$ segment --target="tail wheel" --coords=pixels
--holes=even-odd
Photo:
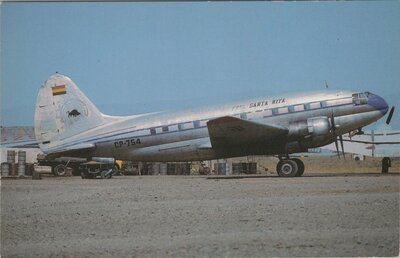
[[[61,164],[58,165],[53,168],[53,174],[56,176],[65,176],[67,168],[65,165]]]
[[[283,160],[278,163],[277,168],[278,175],[282,177],[295,177],[299,170],[297,163],[295,161],[291,160],[287,159],[289,160]]]
[[[302,162],[303,161],[297,158],[295,158],[291,159],[291,160],[295,161],[298,167],[298,171],[296,175],[296,177],[299,177],[303,175],[305,168],[304,163]]]

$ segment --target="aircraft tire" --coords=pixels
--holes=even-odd
[[[53,168],[53,174],[56,176],[65,176],[66,174],[67,167],[65,165],[61,164],[58,165]]]
[[[303,175],[305,168],[304,163],[302,162],[303,161],[297,158],[295,158],[291,159],[291,160],[295,161],[298,167],[298,171],[296,175],[296,177],[299,177]]]
[[[283,160],[281,160],[277,163],[276,170],[279,176],[279,172],[281,169],[282,164]]]
[[[277,168],[279,168],[278,172],[277,170],[279,176],[284,177],[295,177],[298,171],[298,166],[296,162],[292,160],[288,159],[289,160],[283,160],[279,162]],[[280,163],[282,164],[279,164]]]

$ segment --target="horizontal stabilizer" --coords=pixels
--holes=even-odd
[[[286,138],[288,133],[288,129],[280,126],[262,124],[233,117],[227,116],[211,120],[207,124],[211,142],[213,148],[222,148],[254,144],[268,144],[268,142],[274,142],[280,139]]]
[[[70,147],[65,147],[61,149],[58,149],[52,152],[45,157],[48,159],[53,159],[64,156],[79,157],[89,157],[92,152],[94,151],[95,147],[95,145],[91,143],[83,143],[75,145],[74,145]]]

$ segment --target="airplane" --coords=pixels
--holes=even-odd
[[[338,153],[338,138],[343,148],[342,135],[357,130],[362,133],[361,128],[383,117],[388,112],[388,105],[383,98],[370,92],[362,92],[347,90],[327,90],[269,97],[263,97],[216,106],[184,111],[169,112],[165,111],[127,116],[112,116],[101,113],[68,76],[57,73],[48,78],[41,86],[38,93],[34,120],[35,136],[42,151],[50,157],[69,156],[90,157],[111,157],[121,160],[155,162],[200,161],[252,155],[278,155],[277,174],[283,177],[300,177],[305,171],[304,163],[298,158],[290,158],[289,154],[305,152],[310,148],[320,147],[335,142]],[[393,115],[394,108],[389,112]]]

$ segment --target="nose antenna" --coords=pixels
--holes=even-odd
[[[393,105],[392,107],[387,118],[386,123],[388,126],[390,123],[392,118],[395,108]]]

